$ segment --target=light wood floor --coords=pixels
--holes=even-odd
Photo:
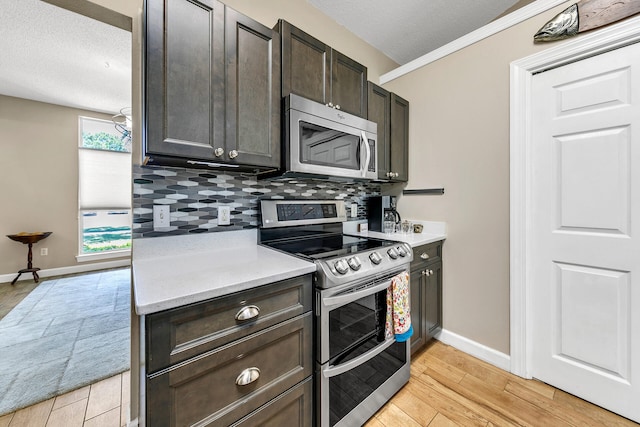
[[[426,426],[435,427],[458,426],[604,426],[611,427],[638,426],[638,424],[535,380],[525,380],[436,341],[432,341],[425,349],[412,358],[410,382],[368,422],[364,427],[398,427]]]
[[[577,426],[637,427],[637,424],[538,381],[522,379],[483,362],[440,342],[434,341],[424,350],[413,357],[410,382],[367,423],[365,427],[403,427],[424,426],[437,427],[460,426]],[[7,415],[0,417],[0,427],[76,427],[112,427],[125,426],[129,400],[129,373],[127,372],[75,391]]]
[[[4,317],[29,294],[34,289],[40,284],[31,280],[22,280],[13,285],[9,283],[4,283],[0,284],[0,320]],[[43,279],[39,281],[42,283]]]

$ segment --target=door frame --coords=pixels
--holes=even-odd
[[[525,378],[531,378],[533,335],[531,296],[531,260],[526,254],[531,253],[532,205],[532,182],[533,178],[531,164],[532,142],[531,134],[532,120],[532,86],[534,74],[632,44],[640,42],[640,16],[639,16],[576,38],[514,62],[510,63],[510,320],[510,356],[511,372]]]

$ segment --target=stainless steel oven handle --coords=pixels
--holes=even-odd
[[[366,159],[363,164],[362,169],[362,177],[365,177],[368,171],[369,164],[371,156],[371,151],[369,146],[368,139],[365,132],[361,130],[362,142],[365,148],[366,158]]]
[[[342,364],[323,370],[323,377],[328,378],[338,375],[355,368],[365,363],[385,350],[390,346],[395,343],[395,338],[389,338],[368,352],[356,358]]]
[[[329,297],[322,298],[322,302],[326,307],[330,307],[338,305],[342,305],[349,302],[355,301],[361,298],[378,292],[388,288],[391,284],[391,279],[390,279],[376,285],[369,287],[353,292],[347,294]]]

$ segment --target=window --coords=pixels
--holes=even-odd
[[[131,204],[131,141],[127,134],[121,135],[111,121],[84,117],[79,117],[80,136],[79,141],[79,261],[125,255],[124,251],[129,251],[131,247],[131,225],[132,221]]]

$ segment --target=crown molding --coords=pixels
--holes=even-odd
[[[457,39],[410,62],[380,76],[379,83],[381,85],[403,76],[424,66],[495,34],[511,27],[566,2],[568,0],[537,0],[529,4],[468,34]]]

